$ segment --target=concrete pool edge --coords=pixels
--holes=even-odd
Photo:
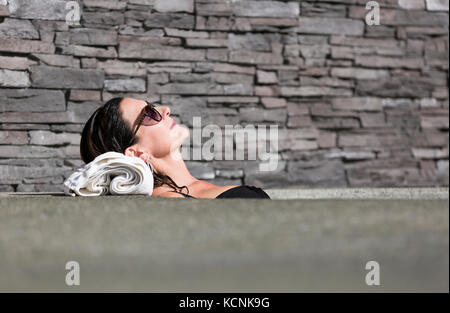
[[[0,256],[0,292],[99,292],[103,291],[122,292],[312,292],[448,292],[448,200],[401,200],[331,199],[268,201],[259,199],[214,201],[156,198],[150,202],[146,196],[93,198],[49,197],[0,197],[0,251],[7,251]],[[77,261],[81,267],[82,284],[76,288],[64,284],[65,265],[68,261]],[[381,286],[371,286],[365,282],[368,261],[376,261],[381,269]]]

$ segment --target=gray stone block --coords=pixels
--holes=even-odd
[[[258,51],[271,52],[271,42],[279,42],[279,36],[272,35],[258,34],[252,34],[238,35],[231,33],[228,36],[230,44],[230,49],[235,50],[243,50]]]
[[[170,94],[191,95],[220,95],[224,94],[222,86],[210,83],[170,83],[157,88],[159,94]]]
[[[236,73],[212,73],[211,75],[214,81],[218,83],[228,84],[232,84],[234,83],[238,84],[251,85],[253,84],[254,79],[253,75],[240,74]]]
[[[9,130],[46,130],[50,129],[50,125],[36,124],[25,123],[15,124],[16,123],[7,124],[5,123],[0,126],[0,129]]]
[[[314,119],[313,124],[316,127],[324,129],[336,130],[340,130],[357,129],[361,127],[359,119],[355,118],[343,117],[318,117]]]
[[[110,12],[82,12],[82,19],[85,23],[84,25],[87,27],[92,27],[108,29],[112,26],[116,26],[123,25],[125,21],[124,14],[121,12],[117,12],[114,11]]]
[[[242,32],[251,31],[252,29],[250,22],[247,18],[237,18],[221,17],[211,16],[205,17],[201,16],[197,16],[196,21],[196,29],[202,30],[231,31],[238,31]]]
[[[299,3],[295,2],[268,1],[252,1],[235,1],[231,2],[232,13],[237,16],[260,17],[281,17],[285,18],[294,17],[298,17],[300,13]]]
[[[242,178],[244,175],[244,171],[241,169],[216,169],[215,172],[215,176],[217,177],[230,178],[228,179],[237,178]]]
[[[65,99],[63,91],[38,89],[2,89],[0,95],[0,111],[5,112],[13,111],[18,112],[38,112],[61,111],[65,111]]]
[[[30,140],[30,144],[35,145],[45,145],[49,146],[60,145],[66,145],[71,144],[76,145],[80,143],[81,138],[80,134],[66,133],[56,133],[48,131],[43,131],[38,130],[38,131],[29,131]]]
[[[117,43],[118,36],[116,31],[84,28],[74,29],[69,33],[64,35],[68,36],[68,40],[70,44],[83,45],[105,46],[112,45],[116,45]]]
[[[193,38],[187,38],[186,41],[186,45],[189,47],[198,48],[196,47],[215,48],[228,47],[228,40],[226,39],[213,39]]]
[[[278,83],[278,79],[276,73],[274,72],[262,71],[258,70],[257,73],[257,79],[258,83],[265,84],[274,84]]]
[[[0,37],[12,37],[26,39],[39,39],[39,33],[30,21],[26,20],[19,20],[10,18],[6,18],[0,25]]]
[[[398,146],[405,145],[404,138],[398,135],[393,135],[385,134],[387,135],[365,134],[347,134],[343,133],[339,134],[338,141],[338,146],[345,147],[363,146],[361,147],[370,146],[376,147],[379,146]]]
[[[360,66],[380,68],[380,67],[385,68],[398,68],[419,69],[424,66],[424,62],[422,58],[396,58],[392,57],[370,56],[355,56],[355,64]]]
[[[102,8],[112,10],[122,10],[126,8],[127,3],[126,1],[118,0],[84,0],[83,3],[85,7],[90,8]]]
[[[253,95],[253,86],[249,84],[231,84],[227,85],[223,85],[223,94],[226,95],[246,95],[250,96]]]
[[[63,157],[64,151],[60,148],[52,148],[39,146],[23,145],[0,145],[0,153],[3,157],[8,158],[18,158],[16,157],[25,158],[59,158]],[[6,172],[10,166],[3,166],[2,164],[3,175],[0,175],[0,179],[7,181],[9,178]],[[19,173],[15,180],[21,180]],[[19,168],[15,170],[20,170]]]
[[[299,45],[299,49],[300,55],[304,58],[324,58],[328,55],[330,54],[330,46],[329,46],[325,44],[320,44],[318,45]]]
[[[206,57],[208,60],[221,61],[228,61],[228,49],[208,49],[207,52]]]
[[[354,97],[350,98],[334,98],[331,100],[333,109],[340,110],[345,110],[366,111],[381,111],[383,108],[383,101],[381,98],[367,97]]]
[[[356,118],[360,116],[360,113],[355,111],[351,108],[334,109],[331,104],[319,102],[314,102],[316,103],[311,103],[310,106],[311,116],[316,117],[316,116],[323,117],[354,117]]]
[[[27,40],[11,38],[3,38],[0,41],[0,51],[14,52],[19,53],[55,53],[55,47],[52,43],[39,41],[35,40]]]
[[[5,69],[0,69],[0,87],[29,87],[30,85],[30,81],[28,73],[24,71],[16,71]]]
[[[434,88],[432,84],[422,78],[404,77],[393,77],[376,80],[358,80],[356,88],[356,93],[360,95],[366,95],[391,98],[418,98],[429,97],[431,92]]]
[[[29,142],[27,132],[25,131],[12,131],[8,130],[6,131],[0,131],[0,144],[25,145]]]
[[[161,28],[168,27],[172,28],[189,29],[194,29],[195,22],[194,20],[194,16],[188,14],[172,13],[153,13],[145,20],[144,25],[147,27]]]
[[[312,120],[310,116],[292,116],[288,118],[287,125],[288,128],[295,128],[304,127],[308,127],[313,125]]]
[[[77,135],[80,135],[84,127],[84,123],[82,124],[68,124],[64,125],[56,124],[51,126],[50,130],[58,133],[63,132],[77,133]],[[75,142],[76,141],[72,141],[71,143]]]
[[[113,47],[99,48],[87,46],[73,45],[67,47],[67,52],[64,54],[72,54],[75,56],[89,57],[110,58],[117,58],[117,53],[115,48]]]
[[[294,183],[298,186],[309,187],[325,186],[330,187],[346,187],[347,184],[344,166],[341,161],[336,160],[334,161],[329,161],[322,163],[303,161],[298,162],[296,161],[288,162],[287,171],[288,169],[288,178],[289,182]]]
[[[129,92],[127,91],[136,92],[145,92],[146,90],[146,84],[145,80],[136,78],[134,79],[117,79],[105,80],[105,89],[109,91],[116,91]]]
[[[208,103],[215,104],[228,104],[228,105],[237,103],[237,104],[241,103],[246,104],[253,103],[257,103],[259,98],[255,97],[247,97],[227,96],[220,96],[218,97],[208,97]]]
[[[263,97],[261,98],[261,102],[265,108],[269,109],[278,108],[287,107],[287,102],[285,99],[281,98]]]
[[[192,13],[194,10],[194,1],[192,0],[154,0],[154,9],[159,12],[187,12]]]
[[[254,64],[282,64],[283,59],[280,55],[272,53],[257,52],[245,51],[230,51],[230,61],[235,63]]]
[[[104,62],[100,62],[95,66],[99,69],[103,69],[106,75],[112,75],[133,76],[145,76],[147,72],[145,66],[139,63],[133,62],[126,62],[115,60],[108,60]]]
[[[428,129],[430,128],[445,129],[449,130],[449,121],[448,117],[444,116],[421,116],[421,120],[420,121],[421,127]]]
[[[432,11],[449,11],[449,1],[447,0],[425,0],[426,2],[426,4],[427,10]]]
[[[335,78],[333,77],[327,77],[315,78],[307,76],[302,76],[299,78],[300,84],[300,85],[309,86],[322,86],[337,87],[350,88],[354,87],[354,85],[353,81]]]
[[[32,167],[62,167],[64,163],[62,159],[54,158],[20,158],[18,159],[2,159],[0,160],[0,164],[5,165],[25,166]]]
[[[13,186],[11,185],[0,185],[0,192],[13,192],[15,191]],[[2,12],[1,5],[0,7],[0,13]],[[0,15],[1,17],[1,13]]]
[[[384,114],[382,113],[361,113],[361,115],[360,115],[362,127],[389,127],[388,123],[386,123],[386,119]]]
[[[302,115],[308,115],[309,113],[309,108],[307,103],[300,103],[292,102],[288,102],[287,106],[288,114],[289,116]]]
[[[298,87],[281,87],[280,90],[281,95],[290,97],[295,96],[325,96],[323,95],[330,96],[351,96],[352,92],[348,89],[338,88],[323,87],[305,86],[300,86]]]
[[[332,17],[346,17],[346,6],[344,5],[349,2],[343,1],[335,1],[336,3],[329,3],[331,4],[326,3],[316,2],[312,3],[304,2],[300,2],[301,8],[302,16],[306,16],[311,17],[309,16]]]
[[[67,111],[66,113],[70,121],[70,123],[86,123],[86,122],[95,110],[103,104],[99,102],[87,101],[85,102],[78,102],[80,103],[72,102],[68,102],[67,107]]]
[[[389,71],[382,69],[383,70],[378,70],[362,68],[352,68],[347,67],[345,68],[331,68],[331,75],[342,78],[349,78],[361,80],[376,80],[386,78],[388,78],[390,75]]]
[[[76,59],[72,56],[64,55],[42,54],[34,54],[32,55],[36,57],[44,64],[52,66],[81,68],[80,67],[80,63],[78,59]]]
[[[10,16],[8,15],[10,14],[8,6],[4,5],[0,5],[0,17]],[[2,0],[4,1],[6,0]]]
[[[399,168],[370,168],[370,167],[358,169],[351,169],[347,171],[348,178],[351,186],[357,187],[361,187],[366,186],[370,184],[376,185],[377,187],[386,186],[401,186],[414,185],[414,181],[420,181],[420,176],[419,172],[417,168],[413,168],[403,167],[400,166]],[[374,178],[376,178],[376,182],[372,182]]]
[[[31,78],[33,87],[51,88],[62,88],[85,89],[100,89],[103,87],[104,79],[104,75],[103,71],[97,70],[81,69],[61,68],[45,66],[33,66],[31,69]]]
[[[0,56],[0,69],[21,70],[25,70],[29,68],[30,63],[28,59],[24,57],[14,57]]]
[[[404,9],[424,9],[425,7],[425,0],[399,0],[398,3],[399,7],[403,8]]]
[[[377,157],[376,156],[375,152],[370,151],[352,150],[346,149],[344,150],[332,151],[326,156],[329,158],[342,158],[345,160],[354,161],[358,161],[370,159],[374,159]]]
[[[239,110],[240,116],[241,121],[256,122],[273,122],[284,123],[286,119],[287,113],[285,109],[272,109],[268,110],[260,108],[253,107],[249,108],[242,108]]]
[[[206,38],[210,37],[208,32],[200,31],[186,30],[182,30],[174,28],[170,28],[166,27],[164,30],[168,37],[169,36],[174,37],[193,38]]]
[[[167,53],[166,49],[158,47],[153,47],[139,43],[132,43],[128,42],[124,43],[121,42],[119,45],[119,57],[123,58],[142,59],[153,60],[194,61],[200,61],[205,60],[205,50],[199,49],[189,49],[170,47],[171,53]]]
[[[67,1],[59,0],[49,0],[45,1],[35,0],[9,0],[10,17],[17,17],[23,19],[31,19],[54,20],[65,20],[67,15],[70,10],[66,9],[66,5]]]
[[[343,18],[321,17],[300,17],[299,25],[296,29],[297,33],[317,34],[340,35],[359,36],[363,35],[365,25],[363,21],[359,20]]]
[[[441,160],[437,161],[437,167],[438,175],[440,176],[447,177],[447,181],[448,181],[449,173],[449,160]]]

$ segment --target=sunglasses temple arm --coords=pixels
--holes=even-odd
[[[133,134],[133,138],[135,136],[139,129],[142,124],[144,117],[145,119],[145,114],[142,114],[141,118],[140,119],[137,127]]]

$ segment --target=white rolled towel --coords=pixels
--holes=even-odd
[[[137,157],[130,157],[118,152],[107,152],[96,157],[93,161],[78,169],[67,178],[64,183],[64,191],[66,195],[77,196],[99,196],[109,194],[139,194],[152,195],[154,185],[153,174],[153,169],[146,164],[143,160]]]

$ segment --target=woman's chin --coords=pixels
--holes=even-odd
[[[180,132],[180,137],[182,141],[181,143],[183,143],[185,139],[189,137],[190,133],[188,128],[186,126],[182,125],[178,125],[175,127],[179,128]]]
[[[169,136],[171,139],[172,145],[171,143],[170,151],[174,152],[179,151],[181,146],[184,142],[189,136],[189,130],[187,127],[180,125],[176,125],[171,131]]]

